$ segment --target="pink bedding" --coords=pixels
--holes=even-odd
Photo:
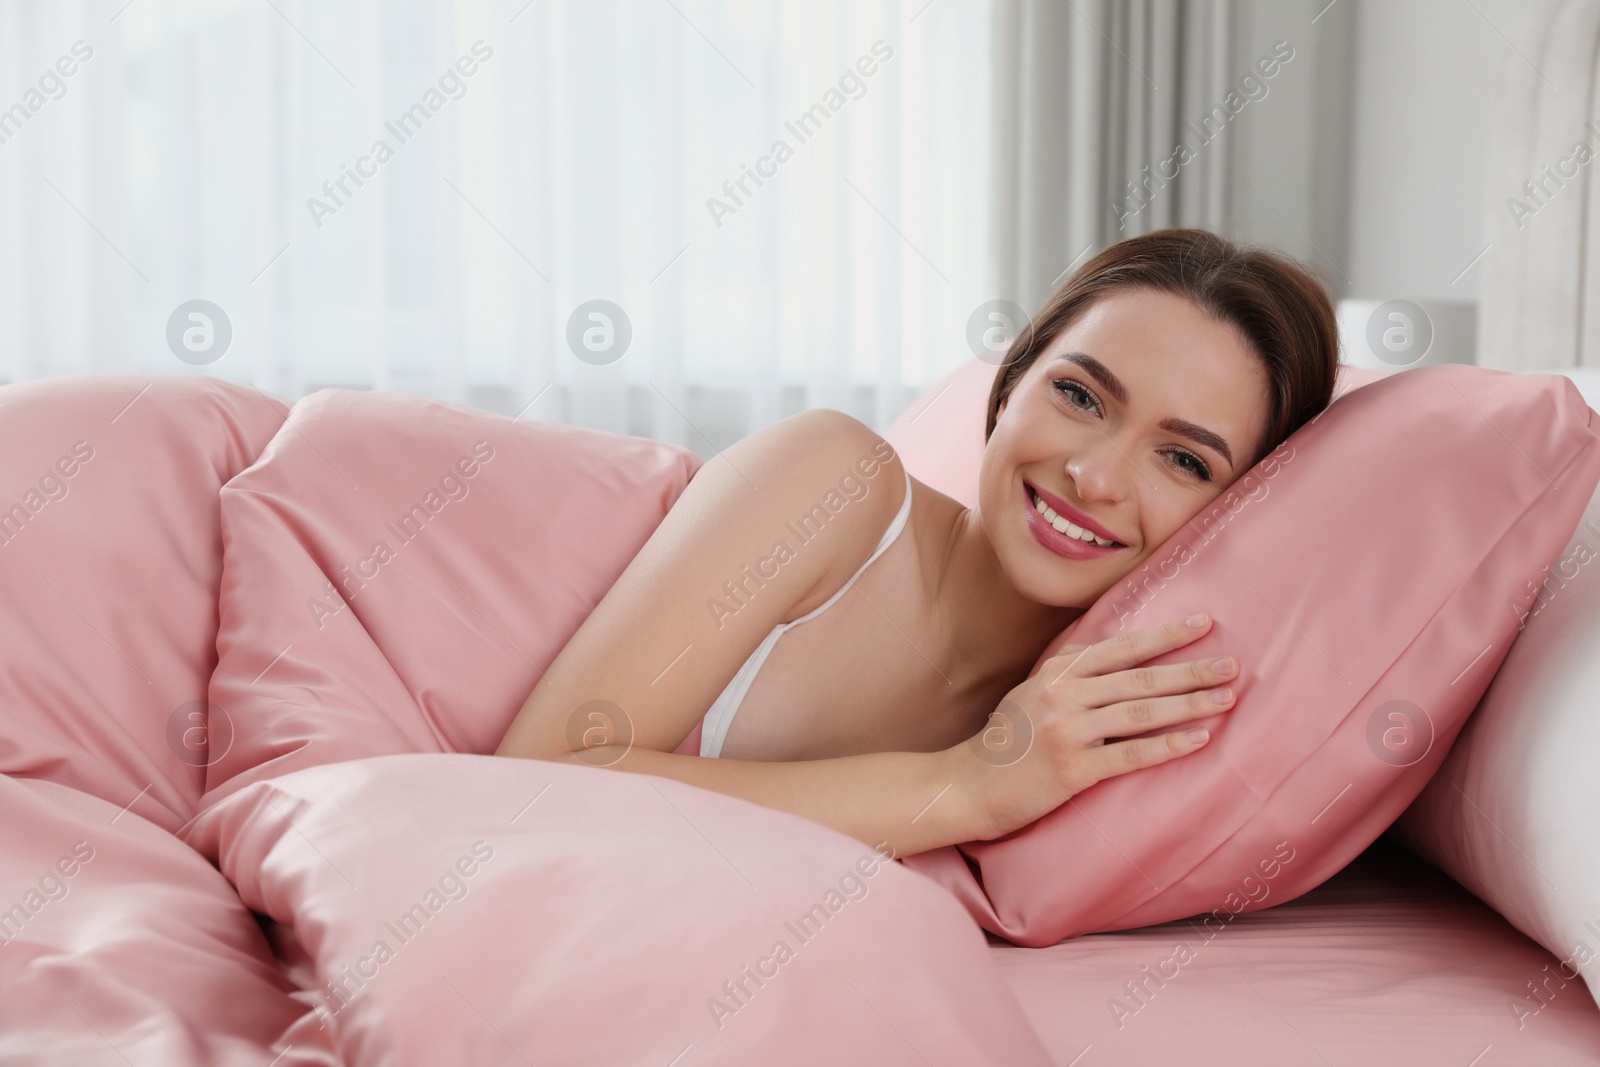
[[[40,380],[0,388],[0,772],[62,783],[132,810],[171,831],[193,814],[205,784],[204,759],[190,743],[202,737],[207,683],[216,664],[215,624],[222,557],[218,495],[220,487],[250,464],[282,425],[287,404],[247,387],[205,377],[101,374]]]
[[[1047,1065],[1049,1060],[960,906],[936,885],[829,828],[722,795],[618,771],[471,754],[491,750],[534,682],[680,493],[699,461],[672,446],[393,395],[324,390],[283,413],[270,399],[235,386],[155,376],[0,389],[0,412],[45,443],[0,453],[0,490],[25,500],[44,448],[92,438],[108,444],[1,554],[0,665],[0,752],[8,755],[0,812],[0,1065],[42,1062],[291,1065],[901,1062]],[[32,587],[51,576],[67,597]]]
[[[484,756],[423,754],[372,758],[295,772],[240,791],[202,813],[187,835],[202,851],[215,855],[245,904],[289,928],[315,977],[318,1013],[346,1064],[735,1064],[902,1063],[1045,1065],[1050,1062],[987,951],[983,935],[939,886],[820,824],[668,780],[590,767]]]
[[[1105,1002],[1171,933],[1144,929],[1035,951],[993,946],[941,886],[823,826],[680,783],[610,770],[481,756],[562,639],[694,468],[664,446],[568,429],[554,431],[413,398],[326,391],[283,411],[239,387],[164,376],[89,376],[50,386],[0,388],[0,415],[70,442],[116,414],[106,402],[137,397],[148,417],[115,441],[127,465],[41,510],[63,533],[27,556],[0,545],[0,585],[15,592],[53,565],[79,595],[75,607],[29,593],[0,600],[0,752],[9,753],[0,798],[0,1063],[366,1067],[381,1064],[1065,1064],[1147,1062],[1145,1054],[1255,1039],[1226,1013],[1266,1027],[1272,1018],[1238,1003],[1246,970],[1317,1038],[1362,1062],[1419,1064],[1412,1035],[1431,1036],[1408,1011],[1483,1015],[1498,1049],[1546,1054],[1551,1064],[1600,1030],[1600,1010],[1584,997],[1559,997],[1504,1041],[1486,1014],[1539,972],[1541,949],[1457,899],[1455,924],[1397,939],[1394,913],[1367,902],[1303,937],[1236,960],[1230,953],[1322,897],[1247,916],[1120,1032],[1107,1027]],[[499,450],[470,488],[325,627],[285,636],[320,583],[425,480],[490,434]],[[588,537],[595,571],[518,573],[516,556],[544,519],[550,539]],[[18,497],[48,445],[0,453],[0,491]],[[205,724],[192,745],[182,707],[206,694],[237,714]],[[619,481],[586,491],[570,464],[606,461]],[[1270,1056],[1228,1062],[1318,1062],[1268,1033]],[[602,497],[620,484],[646,486],[623,517]],[[1351,1020],[1380,1019],[1367,1047],[1353,1043]],[[1432,986],[1377,985],[1412,970]]]
[[[650,535],[699,464],[693,452],[656,442],[547,422],[515,421],[476,409],[394,394],[328,389],[303,398],[258,460],[220,490],[224,580],[218,597],[217,662],[209,687],[215,745],[207,757],[205,806],[254,781],[333,761],[407,752],[492,752],[532,687]]]
[[[997,943],[990,950],[1057,1064],[1129,1067],[1163,1064],[1281,1067],[1285,1065],[1396,1065],[1400,1067],[1566,1067],[1600,1064],[1600,1012],[1579,981],[1561,979],[1559,961],[1454,882],[1383,837],[1322,886],[1290,902],[1205,927],[1197,920],[1080,937],[1046,949],[1025,949]]]
[[[0,776],[0,1035],[0,1064],[33,1067],[46,1062],[88,1067],[126,1067],[130,1064],[262,1066],[291,1044],[295,1046],[274,1067],[306,1067],[338,1063],[313,1027],[303,1026],[309,1003],[274,958],[261,929],[230,883],[191,848],[157,825],[117,805],[52,781]]]

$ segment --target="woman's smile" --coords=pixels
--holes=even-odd
[[[1036,540],[1047,549],[1067,558],[1086,560],[1102,558],[1128,547],[1116,539],[1102,526],[1053,495],[1039,490],[1024,480],[1023,489],[1026,522]]]

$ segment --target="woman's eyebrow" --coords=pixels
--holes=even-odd
[[[1080,352],[1066,352],[1058,355],[1056,360],[1069,362],[1080,366],[1120,404],[1127,404],[1128,392],[1123,383],[1102,363],[1086,353]]]
[[[1081,367],[1119,403],[1126,404],[1128,399],[1128,390],[1118,377],[1101,362],[1084,352],[1066,352],[1058,355],[1056,360],[1072,363]],[[1187,420],[1168,418],[1161,422],[1162,428],[1215,451],[1224,457],[1230,467],[1234,466],[1234,460],[1227,442],[1219,435]]]
[[[1211,448],[1221,454],[1231,467],[1235,466],[1231,451],[1225,440],[1218,435],[1196,424],[1182,419],[1166,418],[1161,423],[1162,428],[1191,440],[1198,444]]]

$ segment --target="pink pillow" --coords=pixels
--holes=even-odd
[[[288,406],[249,387],[200,376],[92,373],[0,387],[0,772],[73,786],[173,830],[194,812],[203,788],[206,685],[216,661],[216,602],[223,561],[217,495],[221,485],[250,464],[282,424]]]
[[[994,363],[975,358],[970,359],[932,385],[896,418],[884,435],[914,478],[968,507],[976,507],[980,464],[985,444],[984,433],[988,397],[998,368]]]
[[[1383,831],[1428,782],[1510,646],[1518,621],[1502,606],[1565,545],[1600,478],[1600,426],[1571,383],[1561,378],[1438,364],[1389,376],[1346,394],[1243,477],[1091,607],[1040,659],[1068,642],[1089,643],[1205,610],[1216,620],[1205,638],[1150,662],[1175,662],[1231,652],[1240,658],[1236,708],[1202,721],[1214,735],[1206,748],[1176,761],[1103,781],[1029,826],[1000,839],[932,850],[904,861],[950,887],[985,928],[1024,945],[1045,945],[1081,933],[1125,929],[1210,912],[1211,924],[1303,894],[1343,866]],[[911,442],[890,438],[915,473]]]
[[[130,1064],[297,1065],[334,1063],[316,1028],[314,1010],[277,966],[259,925],[221,873],[170,833],[112,803],[54,782],[0,777],[0,920],[0,1004],[4,1004],[4,1024],[0,1026],[0,1064],[124,1065]]]
[[[204,811],[190,829],[190,843],[219,862],[245,903],[293,933],[339,1062],[352,1065],[543,1064],[604,1067],[625,1064],[948,1064],[1043,1067],[1051,1062],[977,929],[948,894],[841,833],[796,816],[668,779],[563,763],[463,754],[388,756],[302,770],[238,792]]]
[[[654,530],[700,464],[692,451],[647,440],[548,422],[515,421],[491,412],[404,395],[328,389],[300,400],[259,461],[220,491],[225,573],[219,602],[218,663],[210,688],[214,746],[205,805],[256,780],[323,763],[392,753],[492,752],[541,675]]]

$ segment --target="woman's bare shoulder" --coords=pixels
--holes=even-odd
[[[769,498],[763,517],[769,528],[781,529],[784,536],[772,545],[775,553],[791,542],[798,552],[802,544],[826,558],[815,585],[796,605],[792,614],[800,615],[827,598],[867,560],[901,506],[909,486],[901,460],[890,444],[863,422],[846,413],[820,407],[803,411],[773,424],[741,442],[765,453],[770,470],[781,470],[791,484]]]
[[[866,425],[841,412],[816,410],[797,414],[749,435],[704,462],[642,548],[570,640],[530,696],[499,747],[502,754],[557,755],[568,750],[572,716],[590,700],[606,700],[629,718],[639,746],[667,752],[678,745],[769,631],[834,592],[866,559],[903,500],[905,478],[894,450]]]
[[[738,444],[751,453],[760,453],[765,468],[783,472],[797,484],[804,484],[828,497],[823,504],[831,516],[854,510],[852,526],[879,531],[891,521],[901,504],[908,483],[901,459],[890,444],[867,424],[842,411],[817,407],[794,414],[752,434]],[[773,498],[786,506],[813,503],[790,492]]]
[[[812,408],[790,415],[746,437],[740,445],[775,448],[793,453],[802,452],[819,460],[839,461],[847,453],[871,452],[879,464],[891,460],[898,464],[898,458],[891,446],[864,422],[845,412],[828,408]]]

